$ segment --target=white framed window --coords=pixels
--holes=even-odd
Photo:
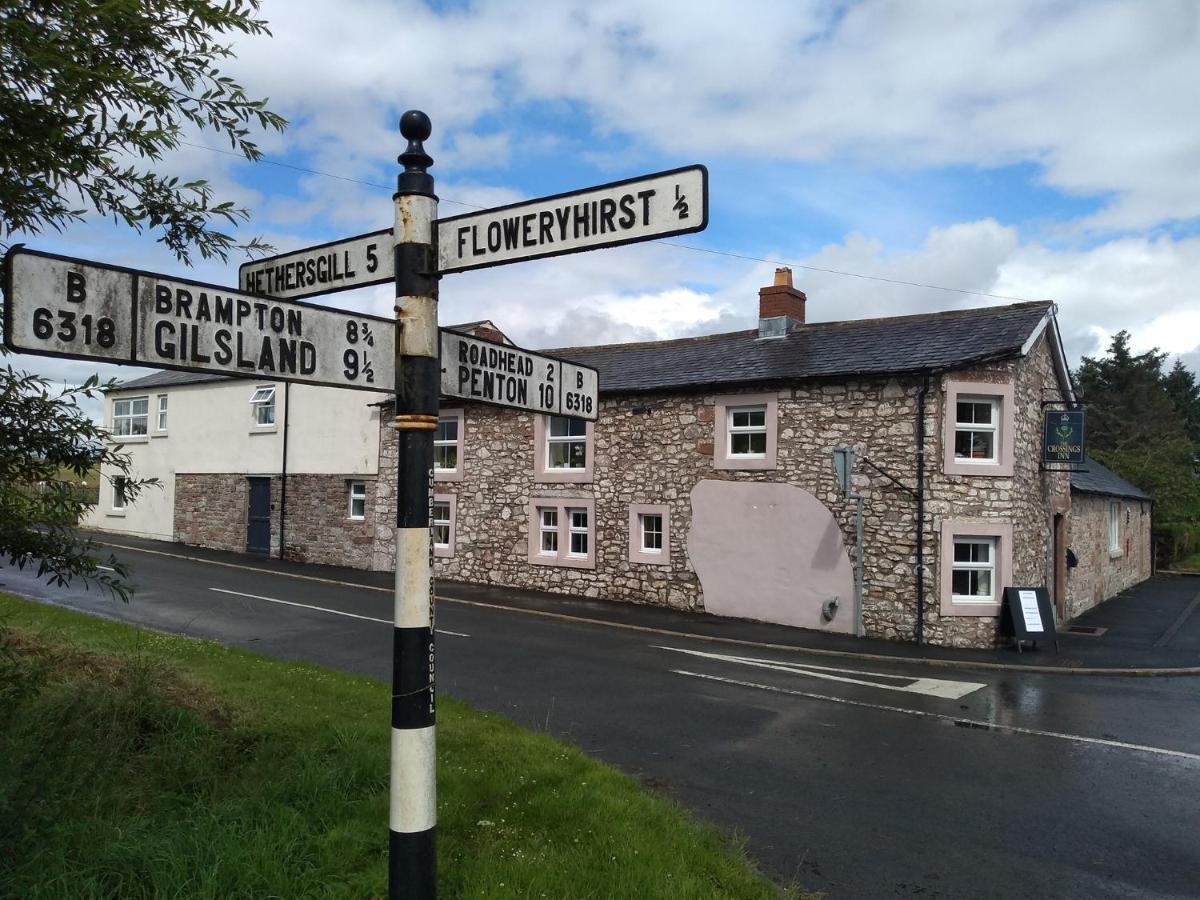
[[[452,494],[435,494],[431,511],[431,519],[433,551],[435,557],[447,558],[453,556],[456,538],[456,496]]]
[[[447,549],[451,546],[450,537],[451,522],[450,509],[450,503],[445,500],[435,500],[432,509],[432,519],[433,541],[435,548]]]
[[[126,509],[128,500],[127,493],[127,477],[118,475],[113,477],[111,482],[112,492],[112,499],[111,508],[113,512],[119,512],[123,513]]]
[[[347,517],[352,520],[365,521],[367,491],[365,482],[352,480],[348,482],[348,512]]]
[[[558,509],[554,507],[541,507],[539,511],[539,554],[557,557],[558,553]]]
[[[585,420],[569,417],[549,416],[546,434],[546,471],[559,470],[569,470],[582,471],[587,467],[587,437]]]
[[[566,510],[569,520],[569,555],[574,558],[588,558],[590,543],[589,510],[580,508],[570,508]]]
[[[1014,387],[1012,383],[988,382],[946,381],[944,385],[943,444],[943,470],[945,474],[993,477],[1013,476],[1015,419]]]
[[[540,565],[552,565],[590,569],[595,567],[595,527],[594,498],[535,498],[529,502],[529,562]]]
[[[714,420],[713,465],[715,469],[736,470],[774,470],[777,466],[777,443],[779,404],[779,393],[716,396],[714,400]]]
[[[664,504],[632,504],[629,509],[629,558],[630,562],[664,566],[670,564],[670,538],[669,507]]]
[[[996,539],[991,537],[955,537],[953,544],[953,556],[951,582],[953,600],[959,602],[982,602],[993,603],[997,601],[996,584]]]
[[[113,420],[112,435],[120,437],[127,437],[146,436],[148,432],[148,397],[117,399],[113,401]]]
[[[160,393],[157,397],[156,422],[156,432],[167,432],[168,416],[168,395]]]
[[[253,408],[254,424],[258,427],[269,427],[275,425],[275,406],[276,390],[274,385],[258,386],[249,401]]]
[[[1115,555],[1120,554],[1121,550],[1120,525],[1120,503],[1116,502],[1110,502],[1108,513],[1108,550],[1111,555]]]
[[[997,397],[960,396],[955,400],[954,457],[958,463],[976,465],[996,465],[999,461],[999,427],[1000,403]]]
[[[535,482],[588,482],[592,481],[593,459],[594,423],[579,418],[542,415],[536,415],[534,419],[534,435],[535,445],[534,458]]]
[[[1011,586],[1013,534],[1013,525],[1009,521],[977,519],[948,519],[942,519],[940,550],[940,611],[943,616],[994,616],[999,614],[1004,587]]]
[[[729,459],[765,459],[767,448],[766,404],[757,404],[750,406],[730,407],[726,409],[727,420],[726,431],[727,439],[726,454]]]
[[[462,410],[440,413],[434,440],[434,475],[454,475],[460,472],[461,460],[460,456],[462,421]]]
[[[658,513],[644,513],[639,515],[638,529],[640,537],[640,553],[662,554],[663,546],[663,516]]]

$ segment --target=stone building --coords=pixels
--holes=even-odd
[[[1000,594],[1004,586],[1047,586],[1063,619],[1149,575],[1149,505],[1144,496],[1122,495],[1138,525],[1120,532],[1131,542],[1118,564],[1076,551],[1081,565],[1067,574],[1067,547],[1109,525],[1108,494],[1073,490],[1069,473],[1041,469],[1041,422],[1045,405],[1075,402],[1052,304],[1035,303],[869,320],[806,324],[806,299],[785,268],[760,292],[758,329],[697,338],[547,351],[600,371],[600,409],[596,423],[445,400],[436,442],[433,546],[437,578],[655,604],[837,632],[979,647],[996,641]],[[325,460],[319,472],[298,464],[271,473],[271,498],[287,494],[285,508],[271,507],[272,551],[307,560],[388,569],[392,565],[395,498],[395,439],[388,399],[310,387],[330,394],[354,435],[373,444],[366,463]],[[185,472],[176,465],[173,539],[244,550],[235,522],[249,523],[245,467]],[[856,503],[839,486],[830,457],[834,447],[854,448],[851,490],[863,498],[861,616],[855,586]],[[455,327],[483,339],[506,341],[492,322]],[[144,378],[111,395],[110,405],[149,388]]]

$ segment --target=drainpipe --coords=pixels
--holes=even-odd
[[[283,388],[284,392],[284,413],[282,454],[281,467],[280,518],[280,541],[279,558],[284,560],[285,548],[285,527],[287,492],[287,464],[288,432],[290,425],[289,407],[290,403],[290,383],[284,382]]]
[[[917,413],[916,434],[917,442],[916,465],[916,554],[917,610],[915,637],[918,645],[924,644],[925,587],[924,580],[924,483],[925,457],[925,419],[926,399],[929,387],[929,373],[922,375],[922,382],[917,397]]]

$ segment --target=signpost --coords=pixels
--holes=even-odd
[[[389,897],[422,900],[436,896],[436,792],[434,603],[431,556],[433,442],[438,423],[439,394],[545,414],[595,420],[599,411],[597,370],[437,328],[438,279],[444,274],[700,231],[708,225],[707,169],[697,165],[441,220],[424,142],[432,132],[429,117],[416,110],[404,113],[399,127],[408,144],[401,161],[392,228],[242,264],[236,290],[168,276],[13,247],[6,257],[5,340],[12,351],[169,369],[198,370],[258,380],[272,379],[376,391],[394,388],[397,466],[389,862]],[[395,280],[395,322],[293,300]]]
[[[537,354],[514,347],[481,340],[451,330],[440,329],[441,392],[444,396],[526,410],[550,415],[575,417],[595,421],[598,413],[598,374],[596,370],[559,359]]]
[[[168,369],[199,370],[260,380],[270,379],[385,392],[393,380],[394,323],[385,319],[323,307],[258,297],[220,287],[158,274],[28,250],[18,244],[7,253],[5,296],[6,344],[12,351]]]

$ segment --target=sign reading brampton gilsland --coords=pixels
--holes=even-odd
[[[441,392],[444,396],[528,410],[540,413],[596,420],[598,413],[598,374],[596,370],[560,359],[532,353],[515,347],[485,341],[445,329],[440,329]]]
[[[394,321],[311,305],[254,296],[216,286],[15,247],[8,252],[5,294],[5,343],[11,350],[50,356],[90,359],[160,368],[206,371],[249,378],[273,379],[375,391],[389,390],[394,381]]]
[[[1044,414],[1043,445],[1043,463],[1053,463],[1084,464],[1086,448],[1085,435],[1085,410],[1047,410]]]
[[[707,226],[707,169],[697,165],[440,220],[437,224],[439,273],[450,273],[700,231]]]

